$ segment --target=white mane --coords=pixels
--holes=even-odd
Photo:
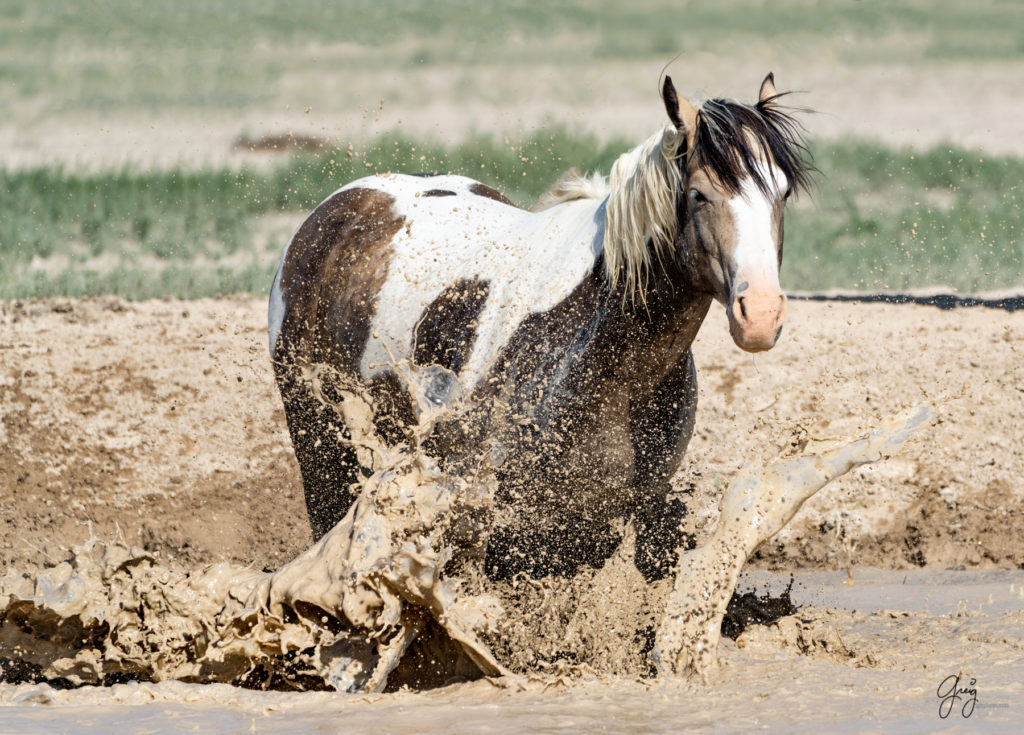
[[[638,295],[644,302],[647,276],[653,260],[660,262],[668,255],[675,240],[677,224],[676,201],[682,178],[677,160],[683,137],[672,125],[667,125],[635,148],[619,157],[613,165],[608,180],[596,172],[587,177],[574,167],[570,169],[531,207],[531,211],[538,212],[565,202],[583,199],[602,199],[607,196],[606,222],[603,240],[605,274],[612,288],[624,279],[626,297],[633,299]]]
[[[612,167],[609,179],[610,190],[607,203],[604,242],[605,274],[612,287],[624,280],[626,296],[633,300],[638,293],[644,303],[648,272],[654,260],[660,263],[669,255],[676,236],[677,223],[676,201],[682,179],[677,159],[684,136],[669,124],[632,150],[619,157]]]
[[[602,199],[609,194],[609,187],[606,178],[598,173],[592,173],[589,177],[581,173],[577,168],[573,167],[566,171],[537,201],[530,209],[534,212],[543,211],[565,202],[586,199]]]

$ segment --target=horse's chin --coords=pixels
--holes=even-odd
[[[763,345],[747,345],[736,342],[737,346],[741,349],[749,353],[758,353],[765,352],[772,349],[774,346],[773,344]]]
[[[750,353],[756,353],[768,351],[776,345],[783,331],[783,325],[779,325],[776,330],[744,330],[731,318],[729,322],[731,337],[738,348]]]

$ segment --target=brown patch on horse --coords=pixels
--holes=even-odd
[[[510,206],[516,206],[508,198],[495,189],[481,183],[477,182],[468,187],[471,193],[497,201]]]
[[[280,287],[286,310],[274,352],[275,374],[285,409],[294,450],[302,472],[306,502],[314,538],[319,538],[344,516],[355,497],[348,488],[360,478],[360,468],[355,450],[343,440],[349,434],[341,416],[328,404],[343,399],[328,370],[321,373],[325,378],[320,388],[327,403],[322,402],[302,370],[305,365],[326,365],[343,374],[356,374],[366,345],[378,294],[386,278],[391,256],[391,240],[405,223],[405,218],[395,213],[393,196],[371,188],[352,188],[337,193],[319,206],[294,235],[282,265]],[[393,377],[372,383],[369,389],[380,409],[375,418],[381,434],[396,440],[413,413],[411,403]]]
[[[420,365],[437,364],[458,374],[468,358],[475,342],[479,316],[485,306],[490,288],[489,281],[478,279],[460,279],[457,283],[448,287],[428,305],[419,319],[414,330],[413,360]]]
[[[456,192],[450,190],[442,189],[429,189],[431,190],[424,191],[421,196],[426,197],[437,197],[456,196]]]
[[[409,392],[396,373],[387,370],[372,378],[366,385],[372,400],[374,412],[373,422],[375,430],[379,437],[392,446],[407,439],[405,428],[416,423],[416,415]]]
[[[710,171],[699,167],[691,159],[687,164],[686,184],[684,197],[688,213],[682,223],[684,242],[702,241],[731,261],[738,239],[733,214],[729,206],[730,195],[723,192],[724,187]],[[707,283],[713,282],[713,277],[708,269],[708,263],[698,264],[706,260],[699,249],[686,248],[681,251],[680,256],[694,272],[703,271],[703,277]],[[690,193],[695,188],[704,199],[697,201]],[[697,216],[699,210],[702,216]]]
[[[650,293],[651,315],[622,313],[618,294],[606,292],[599,269],[593,270],[563,300],[545,312],[535,312],[526,317],[501,352],[487,379],[478,385],[474,396],[507,407],[508,420],[488,426],[488,437],[518,449],[505,459],[497,502],[513,510],[493,526],[486,564],[487,573],[500,579],[523,570],[535,576],[570,573],[583,563],[599,566],[619,541],[610,521],[633,513],[645,536],[638,540],[638,562],[652,579],[669,566],[678,523],[660,527],[657,519],[674,517],[664,496],[692,431],[697,389],[688,348],[711,302],[711,295],[685,296],[677,289],[653,287]],[[668,300],[680,300],[681,308],[659,308]]]
[[[778,255],[777,261],[780,269],[783,261],[784,239],[784,214],[787,201],[786,198],[779,198],[773,205],[771,220],[772,226],[775,230],[776,236]]]
[[[405,223],[405,217],[395,213],[392,195],[368,188],[354,188],[339,192],[320,205],[303,224],[293,238],[282,266],[281,289],[286,309],[276,352],[289,351],[289,359],[328,364],[344,372],[356,372],[366,344],[378,294],[386,278],[391,256],[391,240]]]

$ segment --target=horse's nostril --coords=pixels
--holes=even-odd
[[[738,300],[743,320],[746,321],[747,319],[747,314],[745,306],[745,300],[743,297],[739,297]]]

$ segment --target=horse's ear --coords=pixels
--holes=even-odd
[[[693,135],[696,125],[697,111],[687,99],[679,96],[672,82],[671,77],[666,76],[663,86],[662,95],[667,114],[676,129],[689,137]]]
[[[777,95],[776,88],[774,82],[774,74],[770,71],[762,83],[759,92],[759,103],[771,103]]]

